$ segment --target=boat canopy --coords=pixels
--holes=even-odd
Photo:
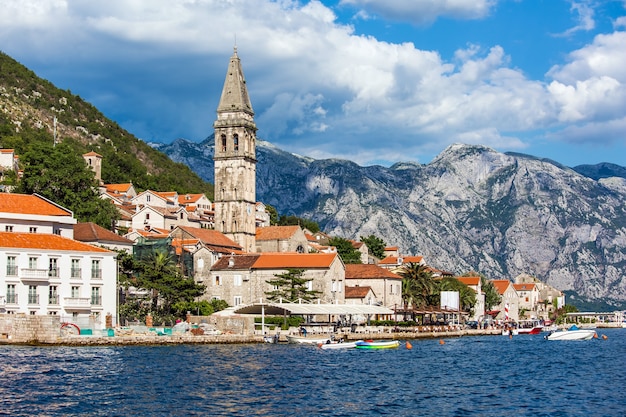
[[[340,304],[317,304],[295,303],[256,303],[249,305],[242,306],[234,310],[234,314],[254,314],[281,315],[349,315],[353,314],[370,315],[387,315],[394,314],[393,310],[385,307],[372,305]]]

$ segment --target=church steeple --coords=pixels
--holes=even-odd
[[[230,61],[217,113],[217,119],[214,123],[215,135],[214,161],[215,177],[215,228],[235,241],[247,252],[254,252],[256,248],[255,240],[256,230],[256,128],[252,106],[250,101],[240,61],[236,47]]]
[[[221,96],[220,102],[217,109],[218,112],[241,111],[254,115],[253,109],[250,101],[240,60],[237,53],[237,48],[235,45],[233,54],[231,58]]]

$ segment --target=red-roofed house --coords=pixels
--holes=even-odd
[[[518,321],[519,319],[519,297],[517,291],[516,291],[512,282],[508,280],[493,280],[491,281],[499,295],[501,296],[501,302],[498,306],[494,306],[494,309],[499,310],[498,316],[494,317],[498,320],[506,320],[507,316],[509,320]]]
[[[46,315],[59,315],[62,321],[69,321],[79,326],[100,329],[104,328],[107,313],[116,316],[117,253],[54,234],[7,232],[0,232],[0,279],[0,312],[9,314]]]
[[[273,226],[256,228],[256,252],[286,252],[307,253],[308,243],[307,237],[299,225],[293,225],[291,226]]]
[[[116,251],[123,250],[128,253],[132,253],[133,241],[108,230],[92,222],[88,222],[84,223],[77,223],[74,227],[74,239],[82,242],[104,247],[110,250]]]
[[[517,292],[519,296],[519,308],[527,311],[529,318],[538,318],[538,306],[540,298],[538,287],[535,283],[522,283],[520,284],[514,284],[514,287]]]
[[[414,263],[422,265],[425,265],[425,261],[424,261],[422,256],[387,256],[378,262],[379,266],[390,270],[397,273],[403,265]]]
[[[41,233],[54,234],[71,238],[73,237],[73,228],[76,222],[71,211],[37,194],[31,195],[22,194],[0,193],[0,231],[31,233]]]
[[[329,254],[270,253],[258,253],[256,254],[228,255],[224,256],[211,268],[210,275],[203,281],[206,288],[205,297],[209,299],[216,298],[224,300],[233,306],[256,303],[267,299],[266,292],[273,291],[273,287],[266,281],[275,279],[276,275],[284,273],[291,269],[305,269],[304,278],[311,279],[308,284],[310,290],[320,291],[319,299],[324,303],[336,302],[341,304],[345,302],[345,267],[337,253]]]
[[[367,286],[359,287],[361,286],[351,287],[345,286],[345,298],[347,304],[359,304],[376,305],[376,296],[371,287]]]
[[[402,306],[402,278],[386,269],[372,264],[346,264],[345,269],[345,276],[347,284],[351,287],[371,287],[373,291],[377,296],[375,303],[391,308]]]

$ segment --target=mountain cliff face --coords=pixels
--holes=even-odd
[[[404,254],[423,255],[430,265],[457,273],[476,269],[491,278],[513,278],[521,273],[528,273],[562,290],[572,291],[588,299],[601,299],[618,304],[626,300],[626,180],[617,176],[595,180],[554,162],[520,154],[503,154],[482,146],[451,145],[429,164],[399,163],[389,168],[378,166],[363,167],[345,160],[315,160],[284,152],[265,141],[257,141],[257,199],[273,206],[282,214],[293,214],[317,221],[326,233],[351,238],[375,234],[391,245],[398,245]],[[207,181],[213,181],[213,139],[198,144],[179,140],[170,145],[155,146],[176,161],[186,164]]]

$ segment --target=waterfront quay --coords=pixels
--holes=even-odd
[[[189,332],[179,334],[165,335],[152,332],[140,334],[129,334],[108,336],[102,335],[63,335],[54,339],[50,338],[38,340],[37,339],[29,340],[0,339],[0,344],[21,345],[56,346],[123,346],[195,344],[244,344],[265,343],[266,336],[258,335],[227,334],[211,335],[195,335]],[[334,338],[342,338],[346,340],[375,339],[395,339],[399,340],[439,338],[439,339],[486,335],[501,335],[501,329],[465,329],[461,330],[423,331],[422,332],[406,331],[399,332],[387,331],[372,333],[348,333],[334,334]],[[278,343],[286,343],[288,331],[284,333],[278,333]],[[320,334],[308,336],[313,339],[318,338]]]

